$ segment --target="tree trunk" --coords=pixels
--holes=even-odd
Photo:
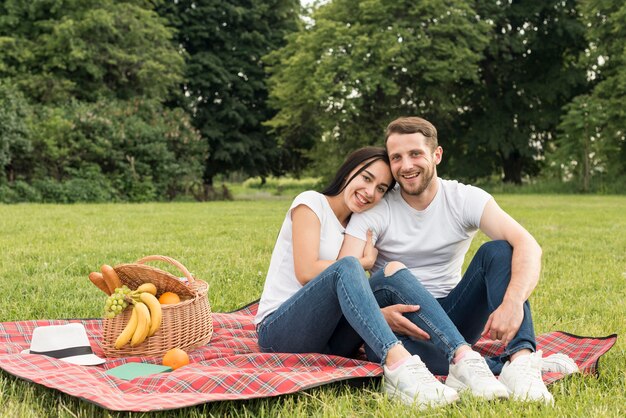
[[[584,152],[583,159],[583,165],[582,169],[583,173],[583,192],[585,193],[589,192],[590,179],[591,175],[590,160],[589,156],[590,152],[590,141],[588,133],[588,125],[585,120],[584,140],[584,144],[583,151]]]
[[[211,180],[210,184],[205,182],[203,185],[204,189],[203,200],[205,201],[209,201],[216,200],[216,193],[213,185]]]
[[[501,155],[502,164],[504,175],[503,182],[508,183],[512,183],[518,185],[522,185],[522,175],[523,161],[521,156],[518,151],[514,151],[505,156]]]
[[[206,161],[205,166],[203,177],[203,197],[202,195],[204,201],[208,201],[215,200],[216,193],[214,187],[213,183],[213,179],[215,174],[210,168],[210,161]]]

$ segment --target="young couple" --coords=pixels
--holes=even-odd
[[[575,372],[576,366],[567,356],[554,355],[548,362],[537,352],[530,307],[527,301],[539,278],[541,250],[534,238],[519,224],[498,206],[489,194],[478,188],[438,178],[436,167],[442,160],[443,149],[438,145],[436,129],[429,121],[415,117],[395,119],[387,128],[385,148],[364,147],[349,155],[330,184],[322,193],[306,191],[295,198],[284,220],[275,246],[256,318],[260,349],[267,352],[315,352],[350,357],[365,343],[368,359],[383,364],[385,392],[390,396],[420,407],[440,406],[456,401],[460,391],[469,390],[473,395],[487,399],[506,398],[554,403],[541,377],[542,368],[565,373]],[[482,335],[501,341],[506,347],[504,354],[496,358],[485,359],[470,348]],[[460,269],[472,239],[478,228],[493,240],[481,246],[463,276]],[[445,386],[432,374],[448,374]],[[364,270],[373,272],[369,280]]]

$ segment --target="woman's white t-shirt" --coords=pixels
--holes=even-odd
[[[303,287],[296,278],[293,255],[292,222],[291,216],[293,209],[301,205],[309,207],[317,216],[321,225],[320,231],[319,260],[337,260],[343,241],[345,229],[341,224],[332,210],[326,196],[314,191],[306,191],[297,196],[292,203],[285,217],[273,251],[266,279],[257,314],[254,321],[257,325],[268,315],[275,311],[281,304]]]

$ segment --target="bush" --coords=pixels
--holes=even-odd
[[[298,179],[287,177],[270,177],[266,179],[265,184],[260,177],[254,177],[246,180],[243,183],[244,188],[272,190],[279,195],[285,192],[289,192],[309,190],[318,188],[320,180],[319,178],[312,178],[310,177]]]
[[[12,187],[16,194],[17,198],[17,202],[41,202],[41,195],[38,190],[30,185],[24,181],[18,180],[13,183]]]
[[[3,203],[15,203],[18,201],[17,194],[12,188],[7,185],[0,185],[0,202]]]

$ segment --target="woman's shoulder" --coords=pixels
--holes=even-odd
[[[324,195],[316,191],[312,190],[309,190],[302,192],[295,197],[293,201],[294,204],[299,203],[297,204],[312,202],[316,203],[321,201],[326,198]]]
[[[300,205],[305,205],[313,209],[317,212],[317,210],[321,209],[327,205],[326,201],[326,197],[322,194],[316,191],[312,190],[308,190],[300,193],[294,199],[291,205],[290,210]]]

